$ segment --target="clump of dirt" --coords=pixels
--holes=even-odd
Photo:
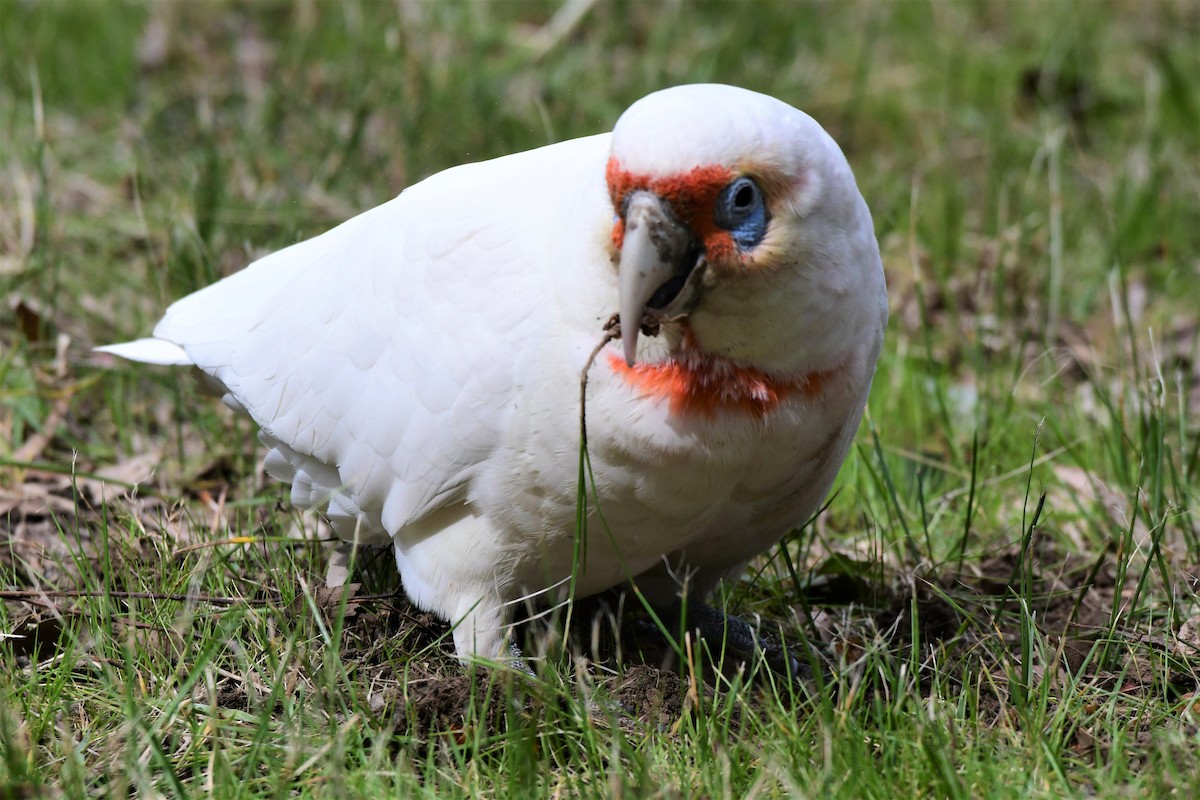
[[[645,723],[666,728],[681,716],[687,689],[677,673],[642,664],[633,664],[616,681],[615,694],[623,710]]]
[[[402,595],[354,596],[346,603],[357,608],[353,617],[345,620],[342,653],[375,689],[367,704],[383,716],[389,713],[396,733],[428,742],[442,735],[461,737],[473,726],[483,726],[490,734],[504,729],[507,714],[518,713],[537,718],[543,707],[563,701],[522,675],[511,671],[478,669],[466,672],[456,659],[447,624],[415,608]],[[594,625],[604,625],[598,655],[606,668],[616,672],[616,677],[596,679],[601,691],[595,702],[604,710],[610,701],[625,716],[645,725],[667,728],[681,716],[687,689],[675,668],[676,661],[661,635],[636,614],[621,617],[615,626],[608,607],[588,601],[580,603],[572,625],[569,649],[579,654],[581,641],[593,640]],[[539,636],[550,635],[536,626],[525,626],[517,631],[526,653],[539,653]],[[395,654],[403,653],[406,660],[398,661]],[[585,665],[597,662],[584,658]]]
[[[468,674],[435,674],[418,678],[410,678],[401,688],[397,697],[394,718],[395,729],[413,737],[425,738],[444,733],[462,735],[468,726],[481,725],[489,732],[501,730],[507,701],[511,698],[518,709],[527,703],[516,695],[501,675],[478,669]]]
[[[243,682],[227,677],[217,683],[216,688],[215,705],[221,708],[240,711],[251,711],[249,694],[246,686]]]

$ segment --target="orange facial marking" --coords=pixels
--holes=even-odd
[[[737,255],[737,247],[729,231],[719,228],[715,222],[715,206],[718,195],[736,176],[726,167],[713,165],[699,166],[685,172],[661,177],[633,173],[624,169],[615,158],[610,157],[606,169],[606,178],[613,207],[619,214],[629,193],[640,190],[650,191],[669,204],[674,212],[704,244],[706,256],[710,260],[719,260]],[[619,217],[613,228],[613,244],[618,250],[623,243],[624,223]]]
[[[794,379],[780,379],[756,368],[742,365],[702,351],[690,329],[686,329],[680,351],[667,361],[658,363],[639,363],[630,368],[616,352],[607,353],[612,371],[645,397],[669,402],[669,411],[675,415],[696,415],[712,420],[720,412],[749,415],[761,419],[790,397],[799,395],[811,399],[820,395],[837,373],[837,369],[809,373]]]

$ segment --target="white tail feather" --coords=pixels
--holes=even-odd
[[[192,365],[193,361],[182,347],[172,342],[157,338],[145,338],[137,340],[94,348],[94,351],[108,353],[129,360],[152,364],[182,366]]]

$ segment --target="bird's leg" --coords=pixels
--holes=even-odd
[[[352,569],[354,550],[354,543],[339,539],[335,542],[327,564],[325,580],[326,586],[330,588],[340,588],[348,582]]]
[[[773,671],[796,680],[812,675],[808,664],[798,659],[782,644],[764,641],[749,624],[737,617],[726,614],[702,601],[689,597],[685,600],[676,600],[660,612],[665,622],[679,620],[709,643],[718,646],[723,642],[725,647],[737,657],[748,662],[761,656]]]

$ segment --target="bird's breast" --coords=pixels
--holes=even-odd
[[[614,375],[644,400],[665,403],[673,417],[695,417],[712,420],[723,414],[762,420],[788,399],[814,400],[821,396],[843,370],[839,367],[784,377],[707,352],[700,347],[690,329],[685,326],[679,349],[660,361],[642,361],[630,366],[613,350],[607,354],[608,364]]]
[[[836,375],[836,370],[810,372],[793,379],[779,379],[760,370],[727,362],[700,362],[673,359],[657,363],[639,363],[629,367],[617,353],[609,353],[608,358],[611,369],[626,384],[646,399],[665,402],[673,416],[696,416],[711,420],[723,413],[762,419],[793,395],[811,398],[821,394],[830,379]]]

